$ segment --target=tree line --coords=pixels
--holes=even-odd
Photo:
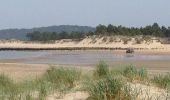
[[[81,32],[70,32],[72,33],[64,32],[59,32],[61,33],[55,32],[44,32],[34,31],[36,32],[28,33],[27,36],[29,39],[29,40],[34,41],[48,41],[53,40],[68,39],[80,39],[85,37],[85,33]]]
[[[170,37],[170,27],[166,28],[165,26],[161,26],[161,27],[156,23],[152,24],[154,25],[149,25],[145,27],[138,28],[132,27],[131,28],[120,26],[115,26],[111,25],[111,24],[107,26],[103,25],[99,25],[96,27],[96,31],[94,33],[88,34],[91,35],[108,35],[106,36],[115,35],[121,35],[130,36],[141,35],[145,35],[143,36],[148,35],[158,37]]]
[[[115,26],[110,24],[107,26],[103,25],[99,25],[97,26],[95,31],[93,32],[70,32],[72,33],[64,32],[59,32],[61,33],[53,32],[41,32],[35,31],[37,32],[28,33],[27,36],[30,40],[37,41],[47,41],[52,40],[69,39],[79,39],[83,38],[87,36],[91,36],[95,35],[99,36],[112,36],[116,35],[133,36],[140,35],[147,36],[164,37],[170,37],[170,27],[160,26],[156,23],[152,24],[154,25],[149,25],[145,27],[138,28],[132,27],[128,28],[130,27],[119,26]]]

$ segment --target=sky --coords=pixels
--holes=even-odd
[[[170,0],[0,0],[0,29],[15,28],[28,28],[48,26],[55,25],[72,25],[95,26],[101,24],[108,25],[108,24],[128,26],[129,27],[139,27],[147,25],[152,24],[155,22],[159,23],[160,25],[169,26],[170,26]]]

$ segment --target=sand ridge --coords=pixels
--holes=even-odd
[[[99,49],[103,48],[107,48],[114,49],[114,48],[119,49],[134,48],[140,50],[154,51],[159,52],[170,52],[170,45],[168,44],[163,44],[159,41],[157,39],[153,39],[149,42],[148,42],[144,40],[140,42],[142,43],[136,43],[135,38],[131,38],[131,40],[128,40],[125,44],[125,40],[119,38],[103,37],[94,37],[96,38],[91,37],[87,37],[79,41],[67,39],[59,40],[54,41],[56,42],[50,43],[31,42],[17,41],[0,41],[0,48],[32,48],[36,49],[41,48],[50,48],[54,49],[65,48],[99,48]]]

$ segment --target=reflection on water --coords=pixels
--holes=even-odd
[[[125,57],[130,58],[136,56],[133,54],[126,54]]]
[[[19,61],[23,63],[29,63],[52,64],[95,64],[102,60],[109,62],[120,61],[129,61],[146,60],[166,60],[170,61],[170,55],[155,55],[137,54],[131,54],[121,53],[117,53],[113,51],[70,51],[62,50],[64,51],[58,50],[56,51],[0,51],[0,60],[5,60],[5,59],[9,60],[11,59]]]

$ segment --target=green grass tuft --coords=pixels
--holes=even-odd
[[[80,79],[81,75],[81,71],[79,71],[75,69],[60,68],[56,68],[52,67],[48,70],[47,71],[43,77],[44,77],[44,79],[52,84],[57,88],[63,87],[66,88],[73,88],[75,85],[76,81],[78,81]]]
[[[107,76],[107,77],[100,79],[96,81],[92,81],[87,83],[86,86],[87,86],[86,88],[90,96],[89,99],[96,100],[111,100],[117,97],[118,96],[119,96],[120,91],[124,84],[123,81],[122,81],[119,79]]]
[[[109,74],[109,67],[104,61],[100,61],[98,65],[97,64],[96,68],[94,72],[94,76],[98,78],[106,76]]]
[[[124,76],[128,77],[130,80],[131,81],[133,81],[137,76],[137,72],[138,74],[136,67],[135,67],[131,65],[129,65],[129,66],[125,68],[123,72]]]
[[[169,88],[170,90],[170,73],[169,73],[165,75],[160,75],[154,76],[153,80],[151,81],[160,87],[165,88]]]
[[[148,73],[146,69],[144,68],[142,68],[138,70],[138,76],[139,80],[143,81],[144,80],[148,78]]]
[[[134,66],[132,65],[130,65],[126,67],[123,71],[123,75],[128,78],[131,82],[135,80],[143,81],[143,80],[147,79],[148,75],[148,74],[147,70],[143,68],[139,69],[138,69]]]

